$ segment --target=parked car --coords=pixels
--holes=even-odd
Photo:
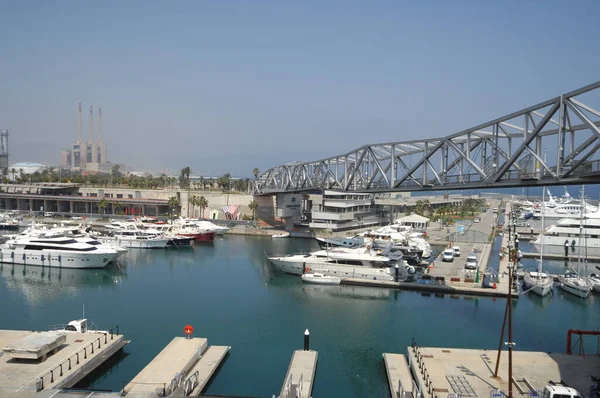
[[[447,248],[449,249],[444,250],[442,254],[442,261],[447,262],[453,262],[455,257],[454,250],[451,248]]]
[[[72,216],[71,219],[74,220],[83,220],[83,217],[79,216]]]
[[[477,255],[474,253],[470,253],[467,257],[466,262],[464,268],[467,269],[476,269],[478,265],[477,262]]]
[[[54,217],[55,214],[52,212],[45,212],[44,215],[44,217]]]
[[[455,258],[456,257],[460,257],[461,252],[460,251],[460,247],[458,246],[453,246],[452,250],[453,250]]]
[[[474,219],[473,222],[474,223],[478,223],[482,220],[478,217]]]

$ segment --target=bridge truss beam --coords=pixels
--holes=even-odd
[[[250,188],[253,194],[265,194],[328,189],[355,192],[376,192],[472,189],[479,188],[600,183],[600,112],[589,104],[600,104],[600,81],[505,116],[446,137],[366,145],[344,154],[310,162],[296,162],[271,168],[254,181]]]

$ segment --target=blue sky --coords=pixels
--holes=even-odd
[[[316,159],[341,153],[368,143],[444,136],[599,80],[599,1],[432,1],[414,2],[392,1],[369,2],[361,1],[104,1],[63,1],[5,1],[0,4],[0,128],[10,130],[11,161],[33,161],[58,165],[60,149],[68,146],[77,134],[76,102],[103,108],[104,136],[111,162],[124,162],[145,170],[177,170],[189,164],[194,174],[250,176],[254,166],[262,170],[285,162]],[[84,137],[87,137],[87,115],[84,111]]]

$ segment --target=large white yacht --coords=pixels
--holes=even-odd
[[[532,243],[540,248],[543,242],[545,252],[549,253],[560,254],[564,253],[564,247],[568,246],[573,249],[578,248],[584,241],[589,254],[596,254],[600,253],[600,213],[596,212],[587,214],[582,219],[572,218],[565,218],[560,220],[555,224],[548,227]]]
[[[576,217],[582,213],[587,214],[598,212],[598,207],[589,204],[584,200],[572,199],[568,193],[568,192],[558,201],[554,199],[548,189],[547,193],[550,198],[546,201],[534,204],[533,209],[533,218],[540,219],[543,213],[544,217],[552,219],[571,217]]]
[[[316,251],[309,254],[297,254],[285,256],[272,256],[268,257],[278,270],[286,273],[298,275],[309,272],[318,272],[323,274],[349,278],[358,278],[376,280],[394,281],[394,262],[388,257],[380,255],[373,251],[363,248],[335,248],[333,249]]]
[[[124,248],[147,249],[158,249],[165,248],[169,242],[169,238],[146,232],[137,230],[121,230],[119,231],[114,231],[111,236],[97,236],[97,240],[108,245],[116,245]]]
[[[79,241],[74,238],[66,236],[55,236],[51,237],[39,236],[19,236],[9,240],[4,244],[0,246],[0,262],[29,265],[53,267],[76,268],[103,268],[109,263],[116,260],[120,253],[116,250],[99,245],[95,245]]]

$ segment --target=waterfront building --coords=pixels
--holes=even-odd
[[[169,214],[171,210],[168,204],[170,198],[175,197],[180,201],[180,214],[186,217],[196,217],[201,216],[201,209],[190,204],[191,195],[204,196],[212,208],[221,210],[210,213],[210,218],[217,219],[224,219],[222,208],[226,206],[235,206],[242,215],[252,215],[248,205],[253,199],[253,195],[234,193],[225,194],[213,191],[198,191],[182,190],[177,188],[169,189],[142,189],[115,187],[92,187],[71,183],[37,183],[35,184],[0,184],[0,210],[12,210],[40,212],[51,212],[64,215],[76,214],[81,215],[117,214],[134,215],[163,216]],[[273,214],[273,205],[271,199],[270,210],[268,199],[261,202],[265,212]],[[104,210],[98,206],[104,198],[107,202],[107,206]],[[205,208],[205,217],[209,217],[209,212]]]
[[[366,193],[354,193],[326,190],[321,194],[312,194],[308,195],[307,204],[310,211],[310,218],[309,227],[319,229],[342,230],[363,228],[380,224],[384,219],[383,211],[379,211],[375,205],[373,195]]]

